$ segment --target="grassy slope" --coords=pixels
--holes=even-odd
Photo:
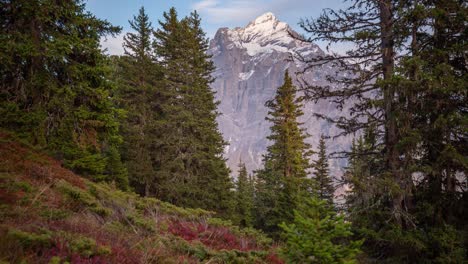
[[[0,263],[192,263],[283,263],[275,254],[275,248],[270,240],[255,230],[240,229],[214,217],[212,213],[198,209],[185,209],[151,198],[142,198],[133,193],[122,192],[107,184],[94,183],[80,177],[65,169],[55,160],[15,140],[6,133],[0,132]]]

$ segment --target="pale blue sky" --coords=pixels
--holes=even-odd
[[[300,32],[298,24],[300,18],[304,18],[317,17],[324,8],[331,8],[336,9],[344,6],[343,0],[233,0],[229,1],[225,0],[86,0],[86,8],[99,18],[107,20],[115,25],[122,26],[124,33],[129,30],[128,20],[137,13],[140,7],[144,6],[154,26],[158,25],[157,21],[162,18],[162,13],[173,6],[177,9],[180,17],[187,15],[193,10],[197,10],[200,14],[202,19],[202,26],[210,38],[214,35],[217,29],[221,27],[227,27],[231,28],[239,26],[245,26],[249,21],[266,12],[273,12],[279,20],[286,22],[294,29]],[[110,54],[119,54],[123,52],[121,47],[122,35],[114,39],[109,39],[102,45],[108,49]]]

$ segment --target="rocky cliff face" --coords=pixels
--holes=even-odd
[[[295,73],[305,66],[297,60],[291,60],[291,54],[299,53],[305,57],[324,53],[316,44],[301,41],[291,35],[297,34],[285,23],[280,21],[271,13],[266,13],[249,23],[246,27],[233,29],[223,28],[219,29],[210,44],[210,52],[217,70],[215,74],[216,80],[212,85],[220,104],[218,108],[221,114],[218,119],[220,129],[229,144],[226,148],[226,155],[228,159],[228,164],[234,175],[237,175],[237,165],[240,159],[245,162],[248,170],[252,171],[262,167],[262,157],[269,143],[266,137],[269,133],[270,123],[265,120],[268,110],[264,105],[266,101],[272,99],[277,88],[282,85],[284,73],[287,69],[294,80]],[[339,112],[334,105],[323,102],[318,104],[310,103],[305,103],[303,120],[304,126],[310,135],[310,142],[315,150],[321,133],[329,136],[337,133],[336,129],[322,120],[318,120],[313,116],[313,112],[323,112],[334,116]],[[307,73],[304,77],[310,82],[321,83],[333,68],[325,66],[320,69]],[[327,140],[329,151],[343,150],[349,146],[349,139],[341,138],[336,140]],[[342,160],[334,160],[330,162],[333,174],[340,175],[339,170],[344,165]]]

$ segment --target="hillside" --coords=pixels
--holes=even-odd
[[[270,240],[255,230],[241,229],[213,216],[213,213],[198,209],[185,209],[151,198],[143,198],[133,193],[119,191],[110,184],[91,182],[62,167],[59,162],[25,144],[18,142],[13,136],[0,131],[0,263],[281,263]]]

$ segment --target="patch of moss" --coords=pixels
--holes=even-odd
[[[61,264],[61,258],[57,256],[55,256],[51,258],[48,264]]]
[[[155,232],[156,230],[154,221],[152,221],[149,219],[139,214],[129,214],[128,216],[127,214],[127,219],[133,224],[139,228],[149,232]]]
[[[1,173],[0,182],[0,189],[4,189],[6,192],[11,193],[15,193],[22,192],[26,194],[33,192],[34,188],[32,187],[30,183],[16,179],[15,180],[15,176],[9,174]]]
[[[70,248],[72,252],[79,254],[82,256],[88,257],[100,255],[108,255],[112,252],[109,246],[99,246],[94,239],[87,237],[78,237],[76,238],[75,238],[69,242]]]
[[[98,200],[108,202],[120,207],[128,207],[130,203],[131,203],[139,197],[136,194],[122,191],[117,189],[114,187],[106,183],[101,183],[97,184],[97,183],[88,182],[87,187],[88,185],[88,193]]]
[[[86,191],[74,186],[67,182],[63,180],[61,180],[56,183],[56,187],[59,191],[65,195],[67,199],[69,199],[72,203],[83,206],[88,207],[93,207],[97,206],[97,202],[96,198]]]
[[[99,246],[96,253],[98,254],[96,255],[110,255],[112,252],[111,248],[108,246]]]
[[[65,210],[52,208],[45,208],[38,214],[42,217],[49,220],[62,220],[70,216],[70,212]]]
[[[7,237],[13,241],[18,243],[24,249],[48,248],[52,247],[52,240],[50,234],[45,233],[43,234],[39,234],[27,232],[16,229],[10,229],[7,234]]]
[[[113,211],[110,209],[105,207],[99,206],[94,207],[90,208],[91,211],[103,217],[106,217],[112,215]]]
[[[15,191],[22,191],[26,193],[29,193],[33,191],[33,187],[27,182],[21,181],[15,181],[10,185],[12,190]]]
[[[98,249],[96,241],[94,239],[86,237],[79,237],[70,241],[69,244],[71,251],[75,253],[79,254],[82,256],[89,257],[93,255],[97,250]]]
[[[131,230],[127,226],[122,223],[118,221],[110,221],[105,224],[104,229],[109,232],[114,233],[125,233],[130,231]]]

